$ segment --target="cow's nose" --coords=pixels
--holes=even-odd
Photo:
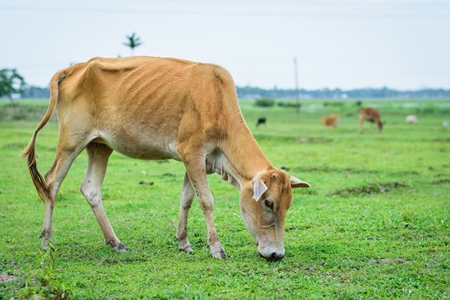
[[[284,254],[282,254],[274,252],[275,253],[273,253],[269,256],[264,256],[260,253],[258,254],[262,257],[270,261],[277,261],[281,260],[284,256]]]
[[[267,259],[271,261],[276,261],[280,260],[285,256],[282,254],[278,253],[274,253]]]

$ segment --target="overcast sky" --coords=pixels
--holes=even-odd
[[[308,89],[329,88],[347,89],[385,86],[397,89],[450,88],[450,0],[360,0],[356,1],[334,0],[171,0],[79,0],[75,1],[31,0],[0,1],[1,38],[0,55],[0,68],[16,68],[30,85],[46,86],[55,72],[74,63],[85,61],[95,56],[114,57],[131,55],[131,50],[122,44],[134,31],[143,44],[135,49],[135,55],[145,55],[182,58],[190,60],[219,64],[228,69],[239,86],[251,85],[266,88],[295,88],[294,56],[297,58],[299,87]]]

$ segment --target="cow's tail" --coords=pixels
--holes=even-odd
[[[50,100],[48,108],[46,113],[43,118],[34,131],[32,135],[31,139],[26,147],[21,154],[22,157],[27,157],[28,165],[28,169],[30,173],[32,180],[41,199],[44,203],[46,198],[53,200],[51,196],[51,192],[46,184],[44,179],[37,167],[36,160],[35,145],[38,132],[47,124],[51,117],[55,108],[56,103],[58,98],[58,85],[61,80],[65,78],[65,72],[61,71],[54,75],[50,83]]]

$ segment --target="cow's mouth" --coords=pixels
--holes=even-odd
[[[259,256],[266,259],[266,260],[271,261],[278,261],[282,259],[283,257],[283,255],[280,255],[276,253],[271,253],[273,254],[268,257],[263,256],[258,250],[258,252]]]
[[[262,255],[261,252],[258,251],[259,256],[269,261],[277,261],[281,260],[284,256],[284,255],[277,254],[276,252],[272,253],[269,257]],[[257,248],[259,245],[259,241],[256,241]]]

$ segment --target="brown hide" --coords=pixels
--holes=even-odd
[[[125,58],[94,58],[87,62],[77,64],[55,74],[50,82],[51,96],[48,111],[36,129],[23,155],[28,157],[28,167],[34,184],[46,208],[41,236],[44,247],[52,237],[51,231],[54,202],[60,186],[74,160],[82,150],[86,149],[88,157],[86,174],[80,189],[90,205],[99,223],[107,242],[118,252],[127,250],[115,234],[102,206],[101,189],[109,157],[114,150],[131,158],[144,159],[173,159],[183,162],[186,168],[180,202],[180,218],[176,237],[179,242],[179,249],[186,252],[194,251],[187,238],[188,211],[196,194],[206,219],[211,256],[225,259],[225,253],[216,232],[213,214],[214,201],[206,179],[206,174],[216,173],[241,191],[240,199],[244,222],[257,242],[260,255],[270,260],[280,260],[284,254],[283,235],[286,212],[292,201],[292,188],[309,187],[308,184],[273,167],[262,152],[245,123],[238,104],[235,85],[230,74],[220,66],[193,62],[177,59],[149,57],[130,57]],[[44,179],[38,171],[35,158],[35,144],[38,133],[49,120],[56,106],[59,125],[59,138],[55,159]],[[277,181],[268,180],[275,174]]]
[[[383,125],[380,118],[380,114],[378,110],[379,109],[371,108],[360,108],[359,112],[360,124],[359,123],[360,129],[360,133],[363,133],[363,124],[365,120],[366,120],[372,123],[376,123],[378,128],[378,131],[381,133]]]
[[[327,117],[322,118],[321,121],[323,125],[329,126],[333,128],[336,128],[336,123],[339,119],[339,115],[337,114],[332,114]]]

